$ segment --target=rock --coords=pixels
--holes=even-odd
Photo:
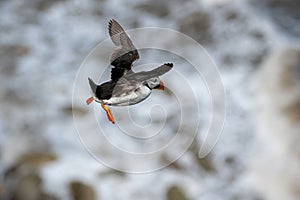
[[[231,11],[228,11],[225,15],[226,20],[231,21],[231,20],[235,20],[239,17],[239,13],[238,12],[234,10],[229,10]]]
[[[227,65],[231,66],[235,64],[237,61],[237,57],[235,55],[229,54],[225,54],[222,58],[222,62]]]
[[[75,105],[71,106],[73,105],[66,105],[62,107],[61,110],[64,113],[68,115],[72,115],[74,113],[75,115],[79,115],[82,116],[88,113],[87,109],[85,109],[81,107]]]
[[[178,162],[178,160],[172,161],[169,157],[168,155],[164,154],[163,153],[160,157],[160,161],[163,165],[167,165],[168,168],[171,168],[175,170],[183,170],[183,168]]]
[[[15,71],[16,67],[16,63],[20,57],[26,55],[30,52],[30,48],[22,44],[13,44],[9,45],[4,45],[0,47],[0,61],[1,59],[0,68],[0,72],[5,74],[8,75],[12,75]]]
[[[259,66],[262,62],[266,56],[268,52],[268,50],[267,49],[263,49],[263,50],[258,51],[254,53],[249,54],[249,58],[248,58],[250,63],[255,67]]]
[[[95,193],[93,188],[87,184],[83,183],[79,181],[74,181],[69,184],[69,188],[71,192],[72,199],[75,200],[95,200],[96,198]]]
[[[168,15],[169,13],[169,6],[163,1],[157,0],[153,0],[151,1],[147,1],[136,6],[135,8],[144,12],[147,12],[158,17],[164,17]]]
[[[283,114],[288,117],[291,122],[295,124],[300,124],[300,97],[299,99],[294,102],[293,102],[282,110]]]
[[[200,168],[204,169],[206,172],[210,172],[211,173],[216,172],[216,169],[212,161],[211,154],[209,154],[205,157],[203,158],[199,158],[198,153],[200,152],[198,152],[200,148],[199,144],[195,141],[194,141],[190,147],[189,149],[194,157],[194,160],[195,158],[197,164],[198,164]]]
[[[284,90],[289,91],[289,92],[294,94],[291,100],[287,105],[282,108],[282,114],[283,114],[289,119],[291,123],[299,124],[300,120],[300,66],[300,49],[298,50],[294,49],[290,49],[285,51],[281,58],[279,58],[283,65],[281,70],[282,72],[279,81],[280,85],[282,86]]]
[[[5,199],[5,198],[7,195],[6,187],[1,183],[0,184],[0,199]]]
[[[300,57],[300,50],[292,49],[287,49],[278,55],[278,58],[273,58],[278,61],[281,66],[279,70],[280,70],[279,84],[285,89],[292,90],[295,92],[300,88],[299,84],[300,84]]]
[[[56,200],[57,198],[50,194],[45,193],[42,188],[42,180],[39,175],[38,171],[40,167],[49,162],[55,161],[57,158],[56,156],[50,153],[34,153],[30,154],[26,154],[20,157],[16,162],[16,163],[9,168],[5,172],[5,179],[6,183],[9,183],[6,188],[7,192],[13,196],[13,200]]]
[[[226,164],[230,165],[234,165],[236,162],[236,160],[234,156],[232,155],[228,156],[227,156],[224,161],[225,161]]]
[[[63,0],[36,0],[36,6],[37,10],[42,11],[43,11],[50,8],[52,5],[58,2],[63,2]]]
[[[195,158],[197,162],[201,168],[208,172],[215,172],[216,170],[213,164],[210,156],[209,155],[203,158],[199,158],[197,153],[195,156]]]
[[[190,198],[187,198],[184,192],[180,187],[176,186],[172,186],[168,189],[167,194],[167,200],[187,200]]]
[[[29,174],[22,177],[19,181],[14,192],[13,199],[16,200],[40,200],[41,194],[42,196],[41,185],[41,179],[37,174],[33,173],[31,174]]]
[[[290,48],[282,49],[270,55],[264,63],[261,70],[254,81],[256,81],[257,93],[260,98],[256,119],[258,119],[257,138],[260,144],[259,153],[253,161],[248,175],[250,183],[263,195],[263,199],[270,200],[277,200],[286,199],[293,200],[299,199],[300,195],[300,181],[299,177],[300,161],[300,150],[299,146],[300,140],[300,83],[300,49],[291,47]]]
[[[49,162],[53,162],[53,161],[57,160],[57,156],[51,153],[45,152],[41,153],[36,153],[26,154],[19,158],[17,162],[17,165],[29,165],[35,168],[38,168],[45,164]]]
[[[190,14],[186,16],[179,20],[179,29],[182,33],[186,34],[202,44],[208,44],[212,42],[213,40],[212,35],[210,31],[211,21],[210,15],[207,13],[203,11],[198,11]]]
[[[42,190],[42,180],[38,174],[34,171],[31,171],[24,175],[21,175],[14,180],[17,182],[14,189],[12,189],[12,199],[15,200],[56,200],[58,199],[54,196],[46,193]]]
[[[265,38],[265,37],[264,33],[258,30],[254,30],[250,32],[250,35],[256,39],[259,40],[264,40]]]
[[[30,154],[26,154],[22,156],[17,160],[15,164],[8,168],[5,173],[5,176],[8,176],[16,174],[20,168],[24,167],[28,168],[32,170],[36,170],[38,169],[49,162],[53,162],[53,161],[57,160],[57,156],[53,154],[49,153],[32,153]]]
[[[38,11],[44,11],[48,9],[54,5],[55,4],[59,2],[63,2],[65,0],[31,0],[29,4]]]
[[[12,53],[13,53],[13,55],[17,56],[21,56],[28,55],[29,51],[30,53],[30,48],[22,44],[16,44],[8,46],[7,45],[6,50],[7,50]]]
[[[105,171],[100,173],[100,175],[102,178],[113,177],[124,177],[126,176],[126,172],[125,174],[124,172],[112,169]]]
[[[298,38],[300,34],[300,30],[299,26],[296,25],[300,23],[300,5],[298,0],[256,0],[252,1],[253,5],[261,9],[261,12],[266,13],[278,26],[284,32],[288,34],[297,38]]]

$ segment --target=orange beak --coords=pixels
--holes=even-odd
[[[164,90],[164,84],[160,79],[160,86],[157,88],[156,89],[160,90]]]
[[[91,104],[93,101],[94,100],[93,97],[91,97],[86,100],[87,105]]]

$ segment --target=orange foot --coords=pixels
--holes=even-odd
[[[92,104],[93,99],[94,101],[93,97],[91,97],[86,100],[86,102],[88,106],[91,102]]]
[[[101,104],[102,108],[105,110],[109,121],[113,123],[114,125],[115,122],[113,117],[109,109],[110,108],[108,108],[103,104]]]

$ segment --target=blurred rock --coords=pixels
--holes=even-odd
[[[5,187],[1,182],[0,184],[0,199],[4,199],[7,194],[5,193],[7,192]]]
[[[168,168],[170,168],[180,171],[178,170],[183,170],[183,166],[181,166],[178,162],[178,160],[173,161],[173,160],[170,159],[168,155],[164,154],[163,153],[160,157],[160,161],[163,165],[167,165]]]
[[[5,174],[6,176],[15,175],[18,171],[20,169],[26,167],[24,168],[28,168],[31,170],[36,170],[40,168],[42,166],[50,162],[57,160],[57,156],[53,154],[44,152],[45,153],[36,153],[26,154],[20,157],[16,162],[16,163],[7,169]]]
[[[112,169],[110,170],[104,171],[100,173],[100,175],[102,178],[115,177],[125,177],[126,175],[127,174],[122,171],[120,171]]]
[[[222,58],[222,62],[227,65],[230,66],[234,65],[235,64],[237,60],[237,56],[230,54],[225,54]]]
[[[291,35],[298,37],[300,36],[300,28],[299,26],[295,26],[292,24],[298,23],[299,25],[300,21],[300,4],[298,0],[253,0],[253,5],[263,10],[264,12],[262,13],[268,14],[275,23],[280,27],[282,31]]]
[[[169,188],[167,192],[167,200],[188,200],[189,198],[188,199],[184,192],[180,187],[176,186],[173,186]]]
[[[154,0],[150,1],[147,1],[137,5],[135,8],[142,11],[147,12],[154,15],[158,17],[164,17],[168,15],[169,13],[169,7],[167,1],[159,0]]]
[[[266,61],[257,77],[256,82],[257,91],[260,97],[259,112],[257,113],[258,125],[258,138],[262,144],[259,150],[259,156],[253,161],[249,179],[253,186],[262,193],[266,200],[279,200],[283,199],[290,200],[296,200],[300,199],[300,181],[299,177],[300,161],[300,122],[300,49],[291,47],[279,51],[272,54]]]
[[[299,124],[300,120],[300,50],[292,49],[286,50],[280,59],[280,62],[281,60],[283,66],[281,70],[282,71],[279,82],[284,87],[282,88],[293,93],[291,101],[287,105],[283,107],[282,111],[285,116],[289,118],[290,122],[292,122],[296,124]]]
[[[258,30],[254,30],[250,32],[250,35],[256,39],[259,40],[264,40],[265,38],[265,37],[264,33]]]
[[[16,62],[18,61],[19,57],[26,55],[30,52],[30,48],[24,45],[20,44],[13,44],[11,45],[5,45],[1,46],[0,51],[0,61],[1,59],[0,66],[0,72],[3,74],[7,75],[11,75],[14,73],[16,66]]]
[[[189,149],[194,157],[194,158],[196,162],[199,166],[201,168],[207,172],[212,172],[210,173],[216,172],[216,169],[212,160],[211,154],[209,154],[205,157],[200,159],[198,155],[200,147],[198,143],[199,142],[194,141],[190,147]]]
[[[16,56],[22,56],[26,55],[30,52],[30,48],[24,45],[20,44],[16,44],[8,46],[4,49],[7,49],[4,51],[7,51],[11,53]]]
[[[29,165],[35,168],[38,168],[45,164],[49,162],[53,162],[53,161],[57,160],[57,156],[51,153],[45,152],[36,152],[38,153],[34,153],[26,154],[19,158],[17,162],[17,165]]]
[[[236,162],[236,160],[234,156],[232,155],[228,156],[227,156],[224,161],[225,161],[226,164],[230,165],[234,165]]]
[[[202,44],[208,44],[212,42],[213,40],[212,35],[210,31],[211,21],[210,14],[205,11],[201,10],[201,11],[194,12],[190,14],[186,15],[186,16],[179,20],[179,29],[182,33],[186,34]]]
[[[5,199],[10,199],[10,197],[14,200],[56,200],[56,197],[43,191],[42,184],[42,180],[38,173],[39,168],[46,163],[55,160],[56,156],[49,154],[42,155],[41,153],[37,155],[25,155],[20,158],[14,165],[6,170],[5,175],[5,180],[4,178],[6,184],[5,191],[4,195]]]
[[[31,5],[31,7],[36,9],[38,11],[44,11],[50,8],[51,7],[55,4],[59,2],[62,2],[66,0],[30,0],[28,3],[27,1],[28,5]]]
[[[65,0],[36,0],[34,1],[36,6],[37,10],[42,11],[48,9],[54,4],[58,2],[62,2]]]
[[[208,172],[215,172],[216,170],[213,164],[210,156],[208,154],[207,156],[203,158],[199,158],[197,153],[196,155],[195,153],[195,158],[197,162],[201,168]]]
[[[96,198],[95,193],[93,188],[87,184],[78,181],[74,181],[69,184],[69,188],[71,192],[72,199],[75,200],[95,200]],[[98,197],[97,199],[99,199]]]
[[[294,102],[293,102],[288,106],[283,109],[283,114],[288,117],[291,122],[296,124],[300,124],[300,99],[299,99]]]
[[[256,67],[261,64],[264,59],[266,56],[268,52],[268,50],[266,49],[262,49],[264,50],[261,50],[251,54],[249,54],[249,58],[248,58],[250,63],[255,67]]]
[[[18,18],[18,21],[16,22],[20,22],[22,24],[31,24],[38,25],[40,20],[40,15],[47,11],[49,9],[57,3],[65,1],[66,0],[31,0],[27,1],[20,1],[14,6],[13,11]]]
[[[44,193],[42,189],[42,181],[40,177],[37,173],[33,172],[23,176],[19,179],[15,189],[13,192],[12,196],[12,200],[56,200],[57,198],[51,195]]]
[[[80,116],[84,115],[88,113],[88,110],[78,106],[74,105],[73,106],[71,105],[66,105],[62,107],[61,110],[64,113],[68,115],[72,115],[73,113],[77,115],[82,115]]]
[[[280,71],[279,82],[280,86],[284,89],[291,91],[298,92],[296,91],[300,88],[299,84],[300,80],[300,51],[295,49],[287,49],[281,53],[278,57],[274,62],[278,61],[281,66]]]
[[[239,13],[237,11],[233,10],[229,10],[226,14],[225,16],[226,20],[231,21],[231,20],[235,20],[239,17]]]
[[[17,185],[16,189],[14,192],[13,199],[16,200],[39,200],[42,194],[41,187],[41,179],[38,175],[33,173],[34,174],[29,174],[21,178],[18,184]]]
[[[30,104],[32,100],[32,95],[30,91],[27,90],[29,89],[25,87],[23,88],[19,85],[16,87],[11,85],[7,85],[9,86],[5,88],[4,93],[2,97],[4,101],[9,103],[11,104],[15,104],[15,105],[23,108],[29,105],[31,105]],[[12,68],[9,69],[13,71],[8,72],[11,73],[13,73],[14,69]],[[10,83],[8,82],[7,82],[8,84]]]

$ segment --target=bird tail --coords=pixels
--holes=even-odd
[[[89,84],[91,89],[94,94],[96,93],[97,86],[91,78],[88,78]]]

